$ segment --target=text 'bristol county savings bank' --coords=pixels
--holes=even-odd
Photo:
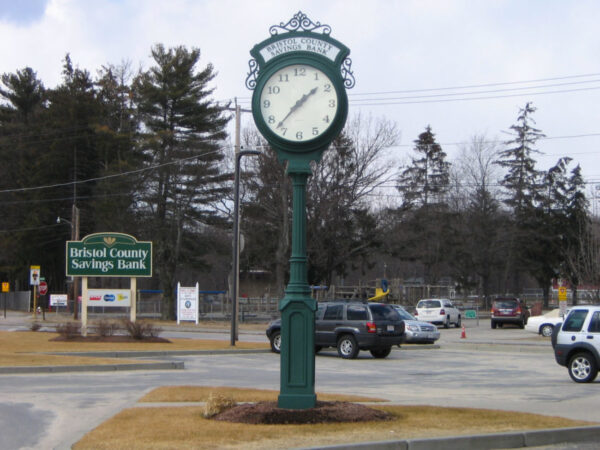
[[[143,277],[152,275],[152,247],[151,242],[139,242],[127,235],[112,234],[108,236],[103,235],[86,238],[82,241],[68,241],[67,246],[67,275],[74,276],[110,276]]]

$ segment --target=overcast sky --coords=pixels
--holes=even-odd
[[[399,146],[389,150],[398,163],[406,160],[414,140],[429,124],[452,161],[458,151],[458,145],[482,134],[490,140],[507,140],[505,132],[515,122],[520,108],[530,100],[538,109],[534,116],[538,127],[550,138],[538,142],[538,168],[547,169],[561,156],[570,156],[582,165],[589,186],[600,181],[600,32],[600,2],[595,0],[404,0],[299,0],[294,2],[279,0],[0,0],[0,74],[30,66],[48,88],[60,83],[62,60],[68,51],[74,64],[93,73],[104,64],[131,61],[134,67],[150,67],[150,47],[158,42],[168,46],[182,45],[201,48],[201,67],[211,62],[217,70],[215,100],[236,98],[247,107],[251,94],[244,85],[252,46],[268,37],[269,26],[287,21],[300,10],[313,20],[332,26],[332,36],[348,46],[357,85],[349,93],[351,115],[359,111],[395,121],[403,136]],[[249,125],[251,119],[247,113],[244,122]]]

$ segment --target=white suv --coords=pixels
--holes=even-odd
[[[449,299],[422,299],[417,303],[415,316],[416,316],[418,320],[435,324],[440,324],[447,328],[453,323],[457,329],[461,326],[461,313],[452,303]]]
[[[582,383],[591,382],[596,378],[600,364],[600,306],[574,306],[563,323],[556,325],[552,337],[552,342],[557,363],[568,368],[569,375],[575,382]]]

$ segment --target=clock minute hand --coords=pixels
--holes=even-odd
[[[276,128],[278,129],[278,128],[282,127],[286,119],[303,104],[305,103],[308,98],[312,95],[316,93],[318,87],[314,87],[308,94],[303,94],[303,96],[293,105],[288,113],[278,124]]]

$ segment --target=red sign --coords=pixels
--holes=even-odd
[[[43,281],[40,281],[39,286],[39,294],[42,295],[46,295],[48,291],[48,287],[47,282]]]

